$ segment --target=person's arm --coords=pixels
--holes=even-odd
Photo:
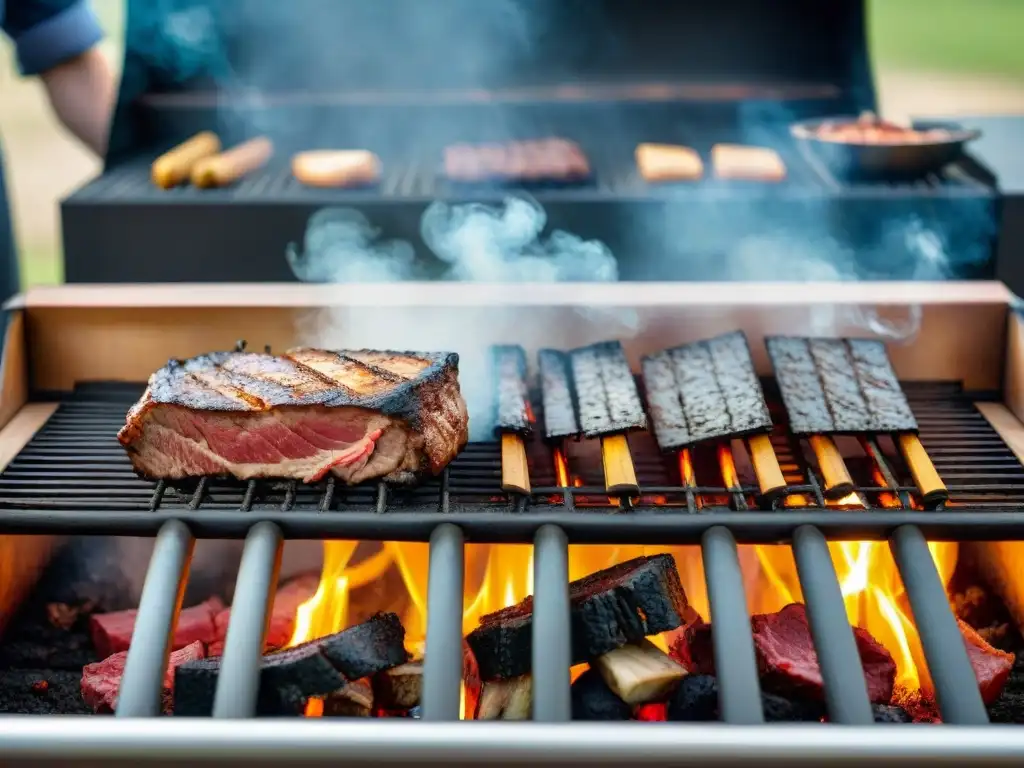
[[[26,75],[40,75],[55,113],[61,122],[78,138],[101,157],[105,154],[110,120],[116,94],[113,74],[105,58],[96,46],[102,37],[102,31],[86,0],[0,0],[6,3],[3,28],[15,44],[21,72]]]

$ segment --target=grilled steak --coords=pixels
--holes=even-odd
[[[458,355],[453,353],[407,353],[366,350],[339,352],[304,348],[277,355],[236,352],[214,353],[183,361],[173,360],[152,375],[143,397],[128,413],[127,422],[118,435],[138,473],[147,478],[173,480],[202,476],[231,476],[239,479],[278,478],[315,482],[330,473],[349,485],[376,478],[407,484],[422,475],[439,474],[468,441],[468,414],[458,383]]]
[[[564,139],[550,138],[534,140],[515,141],[504,144],[459,144],[446,147],[444,153],[445,176],[454,181],[465,183],[511,183],[576,182],[588,179],[591,175],[590,165],[582,149],[575,143]]]

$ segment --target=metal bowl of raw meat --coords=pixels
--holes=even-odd
[[[980,131],[966,129],[955,123],[931,121],[905,126],[882,120],[871,113],[856,117],[834,117],[801,122],[791,125],[791,134],[808,160],[822,164],[836,178],[847,181],[914,181],[939,173],[962,157],[966,144],[980,136]]]

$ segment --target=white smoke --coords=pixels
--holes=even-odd
[[[431,204],[420,221],[423,239],[442,264],[441,278],[448,281],[501,283],[604,282],[619,279],[616,258],[602,242],[585,240],[560,230],[545,238],[546,213],[536,201],[522,196],[509,196],[501,206]],[[428,311],[418,307],[391,308],[368,317],[366,307],[321,310],[305,320],[299,334],[305,344],[338,349],[363,347],[431,351],[452,351],[460,354],[460,383],[469,411],[472,440],[491,439],[493,424],[493,391],[490,346],[501,340],[536,346],[561,346],[558,329],[550,327],[544,318],[513,308],[480,307],[454,311]],[[423,259],[416,259],[414,247],[407,242],[382,240],[379,231],[360,212],[342,208],[321,209],[310,218],[301,251],[295,244],[288,248],[287,260],[298,279],[308,282],[331,283],[389,282],[425,279]],[[592,340],[630,337],[637,329],[636,316],[628,312],[602,311]]]

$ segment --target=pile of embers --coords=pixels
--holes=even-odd
[[[712,628],[689,607],[671,555],[638,558],[572,583],[570,590],[573,664],[588,665],[571,686],[574,720],[632,720],[709,721],[718,720],[718,697],[712,646]],[[776,613],[752,616],[755,650],[761,681],[764,714],[767,721],[825,721],[824,686],[803,604],[790,604]],[[485,617],[467,639],[484,683],[472,710],[479,719],[515,719],[528,717],[531,686],[529,675],[531,600]],[[877,722],[937,721],[934,708],[925,697],[895,690],[897,666],[889,651],[864,630],[856,627],[855,636]],[[985,703],[990,704],[998,698],[1014,665],[1014,656],[991,646],[969,626],[960,622],[965,642]],[[649,639],[661,633],[668,633],[667,654]]]
[[[712,646],[713,629],[689,605],[671,555],[637,558],[570,584],[572,665],[587,665],[571,685],[574,720],[636,720],[717,721],[718,701]],[[406,652],[404,627],[394,613],[381,613],[333,635],[288,648],[297,607],[314,593],[318,578],[308,575],[282,586],[277,593],[261,673],[258,715],[267,716],[321,715],[327,717],[418,717],[423,665]],[[532,599],[486,616],[464,642],[465,711],[468,719],[529,719],[532,703]],[[768,721],[825,721],[823,682],[803,605],[792,604],[775,613],[751,617],[765,716]],[[212,599],[181,611],[165,683],[165,709],[186,717],[211,714],[229,611],[218,599]],[[106,659],[83,668],[82,696],[96,712],[113,710],[134,624],[134,611],[93,615],[90,626],[93,643]],[[935,711],[927,699],[895,690],[896,664],[889,651],[859,627],[855,636],[877,722],[936,721]],[[984,701],[991,705],[999,696],[1016,660],[1012,654],[996,649],[965,623],[960,625]],[[667,652],[650,639],[660,635]]]

